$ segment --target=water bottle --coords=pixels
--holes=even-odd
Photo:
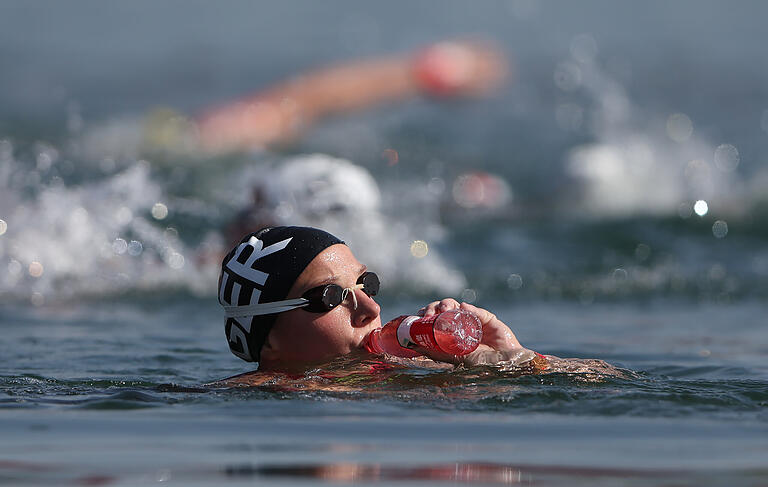
[[[424,355],[414,349],[446,353],[451,355],[462,356],[469,354],[479,346],[482,338],[482,324],[476,315],[466,310],[456,309],[425,317],[404,315],[396,318],[387,323],[382,327],[371,332],[366,339],[365,347],[367,351],[378,354],[385,353],[397,356],[411,358]]]

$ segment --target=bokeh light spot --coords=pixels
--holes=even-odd
[[[7,224],[4,220],[0,219],[0,235],[2,235],[6,233],[7,229]]]
[[[477,294],[475,290],[473,289],[468,288],[463,290],[460,296],[460,301],[468,303],[474,303],[477,299]]]
[[[386,161],[388,166],[392,166],[396,165],[399,161],[399,155],[397,151],[393,149],[385,149],[382,153],[382,158]]]
[[[430,179],[427,185],[427,190],[432,194],[436,196],[441,196],[444,192],[446,187],[446,183],[442,178],[438,177],[434,177]]]
[[[22,267],[21,263],[14,259],[13,259],[8,263],[7,267],[8,269],[8,273],[12,276],[16,276],[20,275],[22,271]]]
[[[582,71],[577,64],[570,62],[562,63],[557,66],[554,73],[554,81],[557,87],[563,91],[568,92],[574,91],[581,86],[582,80]]]
[[[166,205],[162,203],[158,202],[158,203],[154,204],[151,210],[152,217],[158,220],[162,220],[166,218],[168,214],[168,209]]]
[[[740,161],[739,153],[735,146],[728,144],[722,144],[716,148],[714,156],[714,162],[717,168],[724,172],[730,172],[735,170]]]
[[[128,244],[125,239],[120,238],[116,238],[112,244],[112,249],[115,254],[120,255],[125,254],[128,248]]]
[[[518,274],[513,273],[508,276],[507,280],[507,284],[510,289],[515,290],[519,290],[523,285],[523,281],[522,277]]]
[[[32,262],[31,262],[28,268],[29,275],[36,278],[42,276],[44,272],[44,270],[43,266],[40,262],[34,261]]]
[[[714,222],[712,228],[712,232],[715,237],[719,239],[723,238],[727,235],[728,231],[728,226],[726,222],[722,220],[718,220]]]
[[[168,258],[167,262],[168,266],[174,269],[178,270],[184,267],[185,263],[184,256],[177,252],[171,252]]]
[[[453,198],[457,205],[467,209],[478,208],[478,207],[487,209],[498,208],[506,204],[510,201],[512,196],[511,191],[506,182],[497,176],[479,171],[477,172],[463,174],[457,177],[453,185],[452,192]]]
[[[30,301],[33,306],[38,307],[43,305],[44,303],[44,297],[41,293],[37,292],[33,292],[30,297]]]
[[[417,240],[412,243],[410,247],[410,251],[413,257],[417,258],[421,258],[425,257],[428,253],[429,249],[428,250],[428,245],[425,241],[421,240]]]
[[[646,260],[650,257],[651,252],[651,248],[647,244],[641,243],[637,245],[634,253],[635,257],[638,262],[642,262]]]
[[[710,281],[719,281],[725,278],[727,274],[727,270],[723,265],[719,263],[714,263],[711,267],[708,272],[708,277]]]
[[[708,206],[707,202],[704,200],[697,200],[694,205],[693,209],[696,214],[701,217],[707,214],[709,209]]]
[[[674,113],[667,118],[666,128],[668,137],[676,142],[684,142],[688,140],[692,134],[693,130],[693,125],[691,119],[686,115],[682,113]]]
[[[141,242],[135,240],[131,240],[127,247],[127,251],[129,255],[133,256],[137,256],[141,254],[143,250],[143,246]]]
[[[618,268],[613,271],[612,276],[615,282],[620,283],[624,282],[628,279],[628,275],[627,271],[622,268]]]

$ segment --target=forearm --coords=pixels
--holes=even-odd
[[[362,109],[386,102],[408,99],[422,93],[438,96],[465,96],[485,93],[497,84],[506,74],[506,62],[493,46],[481,43],[456,41],[435,44],[417,53],[349,63],[311,72],[285,81],[257,94],[207,111],[195,120],[200,143],[203,148],[215,151],[237,150],[263,146],[293,138],[304,128],[325,116]]]
[[[291,139],[318,119],[329,115],[357,110],[385,102],[405,99],[418,94],[418,87],[414,80],[409,59],[398,57],[329,68],[293,78],[248,98],[213,109],[196,119],[202,146],[215,150],[241,149],[256,146],[263,146]]]

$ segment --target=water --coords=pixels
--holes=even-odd
[[[4,4],[0,9],[0,474],[0,484],[109,484],[344,483],[628,484],[749,485],[766,483],[768,379],[765,319],[768,303],[767,205],[768,73],[763,62],[765,6],[761,3],[651,2],[641,6],[517,1],[466,6],[464,2],[391,4],[363,7],[344,4],[254,6],[246,2],[213,8],[206,3],[105,5],[98,3]],[[376,375],[349,373],[357,363],[334,363],[310,376],[253,388],[226,388],[215,381],[250,369],[228,352],[215,292],[219,254],[229,244],[227,227],[263,181],[273,182],[271,218],[323,226],[347,240],[360,259],[381,275],[383,319],[411,312],[447,294],[487,307],[511,326],[524,346],[555,356],[604,360],[619,369],[612,374],[587,361],[583,367],[536,376],[491,367],[452,371],[414,366],[379,369]],[[206,158],[178,147],[160,150],[146,143],[146,115],[158,105],[189,112],[328,62],[399,50],[475,31],[497,40],[514,58],[515,78],[490,100],[442,103],[420,100],[326,121],[283,150]],[[461,192],[479,180],[502,189],[498,207],[473,207],[475,194]],[[317,194],[304,191],[310,169],[327,182]]]

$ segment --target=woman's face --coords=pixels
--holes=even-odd
[[[304,364],[315,363],[347,354],[361,347],[363,339],[374,329],[381,326],[379,305],[360,289],[351,291],[346,299],[337,307],[325,313],[314,313],[296,309],[279,315],[262,350],[260,368],[290,369]],[[311,288],[333,283],[345,288],[352,287],[366,270],[364,265],[360,264],[346,245],[338,244],[329,247],[316,256],[304,270],[293,285],[286,299],[298,298]],[[357,309],[353,307],[352,291],[357,299]]]

